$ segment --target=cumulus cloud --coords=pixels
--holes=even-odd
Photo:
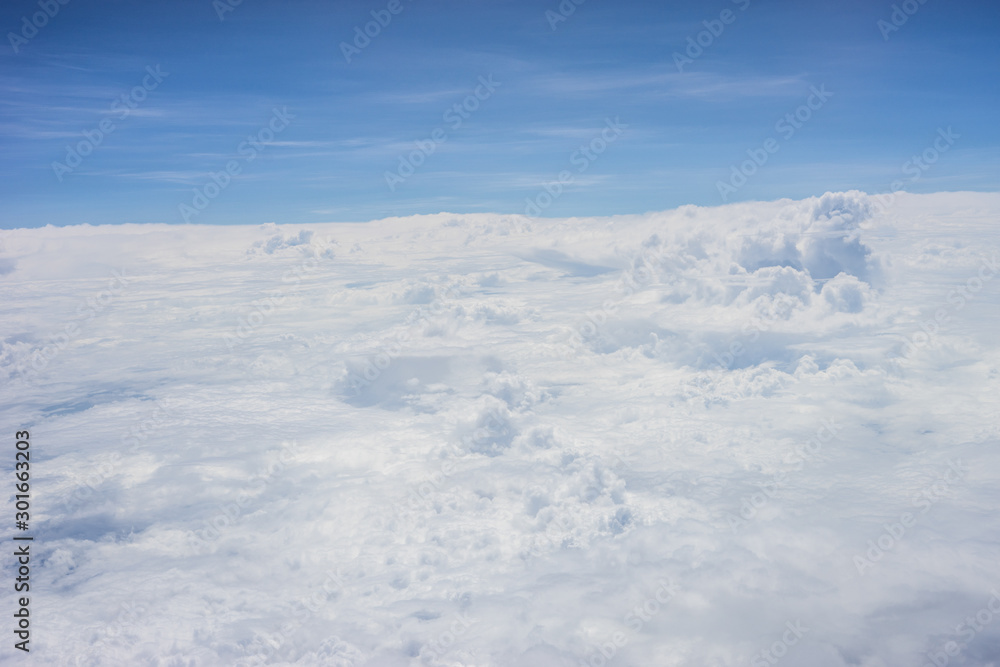
[[[7,422],[31,431],[33,481],[33,664],[429,665],[917,665],[949,650],[950,665],[996,662],[1000,620],[963,625],[991,603],[996,585],[1000,360],[995,345],[999,236],[983,215],[965,220],[956,209],[1000,212],[997,195],[899,195],[892,211],[877,213],[863,192],[606,218],[530,221],[515,216],[442,214],[358,224],[245,227],[78,227],[0,232],[8,290],[0,335],[0,372]],[[15,656],[7,641],[0,662]]]

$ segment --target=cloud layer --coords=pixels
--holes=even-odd
[[[0,232],[0,282],[5,302],[0,351],[4,422],[32,432],[37,573],[32,580],[33,665],[763,665],[922,665],[944,655],[951,665],[983,665],[1000,658],[998,543],[997,305],[1000,196],[976,194],[901,195],[888,211],[862,193],[848,191],[805,200],[685,208],[640,216],[532,221],[519,216],[439,214],[361,224],[214,228],[151,226],[41,228]]]

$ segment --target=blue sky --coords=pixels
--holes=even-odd
[[[54,0],[36,35],[22,23],[41,10],[37,1],[11,0],[0,9],[0,105],[0,228],[140,222],[238,224],[350,221],[439,211],[525,213],[527,198],[542,202],[542,216],[601,215],[724,203],[719,187],[753,151],[768,157],[726,200],[794,198],[853,188],[882,193],[896,180],[913,192],[998,189],[1000,132],[997,127],[1000,8],[996,2],[911,1],[906,21],[889,33],[877,23],[892,19],[893,2],[805,2],[748,0],[687,3],[585,1],[557,24],[545,12],[560,12],[558,2],[398,0],[397,13],[348,63],[340,48],[391,2],[312,2],[245,0],[221,16],[211,0],[156,2]],[[727,9],[729,23],[712,23],[719,35],[702,34],[703,52],[678,70],[674,58]],[[419,147],[426,148],[412,174],[389,187],[386,176]],[[906,162],[935,146],[941,128],[954,137],[924,170]],[[790,137],[775,125],[809,100],[815,107]],[[66,152],[83,142],[92,150],[70,169]],[[447,110],[465,103],[460,125]],[[811,96],[813,87],[833,94],[822,102]],[[546,184],[559,195],[537,199]],[[770,137],[777,152],[760,152]],[[489,91],[479,77],[499,83]],[[605,130],[617,118],[619,132]]]

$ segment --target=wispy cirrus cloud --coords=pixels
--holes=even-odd
[[[682,73],[666,71],[637,74],[610,72],[595,75],[570,73],[538,75],[533,76],[525,86],[539,94],[554,96],[602,97],[614,93],[636,93],[649,98],[658,98],[674,96],[720,100],[747,97],[786,96],[800,91],[806,82],[802,76],[763,76],[739,77],[708,73]]]

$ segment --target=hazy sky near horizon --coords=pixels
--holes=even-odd
[[[279,224],[358,220],[442,211],[525,213],[533,200],[542,216],[606,215],[737,201],[817,195],[830,190],[887,191],[894,180],[910,191],[997,190],[1000,138],[997,126],[1000,5],[994,2],[811,2],[732,0],[693,3],[466,1],[411,0],[358,2],[186,0],[157,3],[14,0],[0,7],[0,103],[4,107],[0,127],[0,228],[117,223]],[[731,171],[753,156],[768,158],[723,199],[718,183],[739,184]],[[926,151],[933,164],[911,162]]]

